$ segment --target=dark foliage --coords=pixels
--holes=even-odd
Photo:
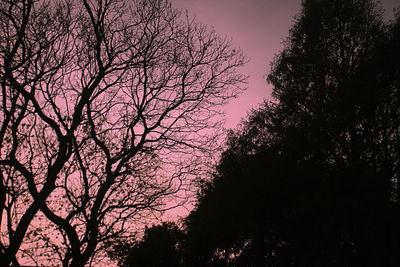
[[[277,103],[268,103],[253,113],[238,131],[231,133],[214,180],[203,188],[198,205],[187,219],[186,259],[189,266],[202,266],[218,264],[225,266],[400,266],[400,210],[399,201],[400,95],[399,88],[400,76],[399,15],[394,22],[384,23],[381,10],[372,0],[334,1],[304,1],[302,10],[291,30],[284,49],[275,59],[268,80],[274,87],[274,93]]]
[[[134,244],[130,250],[129,254],[124,263],[122,262],[124,266],[137,267],[177,267],[182,266],[182,251],[180,247],[184,234],[174,223],[164,223],[160,225],[155,225],[149,228],[146,228],[143,239]]]

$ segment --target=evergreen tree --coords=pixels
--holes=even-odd
[[[213,181],[205,185],[200,195],[198,204],[187,220],[187,233],[186,254],[192,265],[204,266],[222,262],[228,266],[398,266],[400,262],[400,232],[398,228],[400,220],[399,192],[400,104],[399,84],[400,78],[399,15],[394,22],[384,23],[380,7],[371,0],[355,0],[313,1],[305,1],[281,53],[277,55],[267,80],[274,86],[275,103],[267,103],[252,114],[239,130],[231,133]]]

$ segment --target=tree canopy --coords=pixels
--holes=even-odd
[[[130,247],[129,252],[124,254],[125,258],[120,262],[121,266],[127,266],[134,267],[138,266],[159,267],[163,266],[168,267],[178,267],[183,265],[182,243],[184,239],[184,233],[175,223],[169,222],[164,222],[164,223],[150,227],[145,229],[144,236],[140,239],[135,241]],[[110,255],[114,253],[122,246],[118,246],[111,249]],[[123,243],[119,245],[127,245]]]
[[[302,1],[302,8],[286,40],[284,49],[275,58],[268,80],[273,86],[274,102],[268,102],[253,112],[238,130],[231,132],[227,142],[227,147],[217,167],[214,179],[203,187],[196,207],[187,219],[187,259],[191,266],[396,266],[400,263],[400,232],[398,226],[400,222],[399,188],[400,108],[400,69],[399,14],[394,21],[385,22],[379,5],[369,0]]]
[[[233,48],[229,41],[219,37],[212,31],[172,8],[168,0],[107,0],[103,1],[79,0],[23,0],[19,1],[1,1],[0,6],[0,125],[0,266],[25,264],[79,266],[95,263],[106,242],[125,235],[148,214],[166,209],[163,203],[176,193],[190,186],[191,178],[197,174],[200,165],[195,163],[196,157],[212,151],[217,144],[212,138],[221,121],[219,107],[242,90],[245,77],[238,71],[245,61],[239,49]]]

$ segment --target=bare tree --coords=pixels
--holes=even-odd
[[[230,43],[176,10],[165,0],[60,0],[56,1],[34,0],[5,0],[0,3],[0,80],[1,85],[0,136],[1,145],[0,156],[0,264],[18,266],[21,261],[37,264],[52,262],[69,266],[82,266],[91,261],[104,242],[123,234],[149,212],[163,210],[163,203],[186,185],[198,165],[190,162],[191,158],[210,150],[211,130],[220,124],[219,107],[241,90],[246,78],[237,71],[244,61],[239,49],[233,49]]]

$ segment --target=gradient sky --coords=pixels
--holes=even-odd
[[[282,42],[288,34],[288,31],[293,24],[293,18],[300,9],[301,4],[301,0],[172,0],[172,4],[177,8],[182,9],[187,9],[189,13],[195,16],[199,22],[207,24],[215,29],[218,34],[232,38],[234,46],[241,47],[245,55],[250,61],[243,70],[250,76],[248,86],[248,90],[239,97],[226,106],[226,128],[234,128],[247,113],[252,108],[256,108],[265,99],[270,98],[272,87],[266,83],[266,76],[270,69],[270,64],[275,54],[279,52],[282,48]],[[400,6],[400,0],[383,0],[381,2],[386,10],[389,17],[393,17],[393,8]]]

